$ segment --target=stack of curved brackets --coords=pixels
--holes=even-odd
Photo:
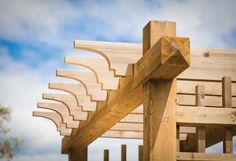
[[[87,71],[79,70],[56,70],[56,76],[75,80],[78,82],[76,83],[50,82],[48,86],[51,89],[67,92],[69,94],[58,94],[44,93],[42,97],[47,100],[52,100],[52,102],[39,102],[37,106],[38,108],[51,110],[53,112],[33,112],[33,116],[43,117],[51,120],[55,123],[60,134],[64,136],[70,136],[73,128],[79,128],[81,121],[88,120],[88,112],[96,112],[97,102],[100,101],[106,101],[108,91],[116,90],[119,86],[119,78],[132,75],[132,64],[137,62],[142,57],[141,52],[142,48],[140,44],[117,43],[82,41],[75,41],[74,44],[75,48],[92,52],[100,55],[104,58],[77,56],[65,56],[64,62],[67,64],[84,67],[90,70]]]
[[[85,67],[89,69],[89,73],[82,70],[57,70],[57,76],[76,80],[78,83],[49,82],[49,89],[60,90],[69,94],[43,94],[43,99],[52,100],[51,103],[45,102],[38,103],[38,108],[51,110],[51,112],[33,112],[34,116],[42,117],[50,119],[55,123],[60,134],[64,136],[71,136],[73,129],[81,127],[85,121],[90,119],[97,110],[97,103],[102,101],[106,103],[108,91],[114,91],[119,88],[120,83],[119,79],[125,77],[133,76],[133,66],[142,56],[142,44],[87,41],[75,41],[73,46],[77,49],[93,52],[104,58],[73,56],[65,56],[65,63],[67,64]],[[232,77],[232,106],[236,108],[236,66],[235,62],[236,58],[236,50],[216,49],[191,49],[191,66],[177,77],[177,105],[182,106],[195,106],[195,86],[200,84],[206,86],[206,96],[205,98],[207,107],[222,107],[222,100],[221,81],[222,77],[227,76]],[[132,112],[126,116],[108,131],[101,136],[103,137],[143,139],[143,108],[141,104]],[[187,140],[187,134],[196,133],[196,128],[191,128],[182,127],[180,130],[182,140]],[[215,137],[214,141],[206,146],[209,146],[221,140],[221,133],[219,133],[219,137]],[[210,129],[209,137],[213,135],[218,136],[215,131],[223,131],[219,130]]]

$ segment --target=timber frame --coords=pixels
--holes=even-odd
[[[69,154],[69,161],[88,161],[88,145],[99,137],[112,138],[143,139],[143,144],[138,147],[139,161],[187,161],[191,160],[200,161],[236,161],[236,156],[233,152],[233,137],[236,133],[236,50],[230,49],[198,49],[190,48],[190,39],[182,37],[176,37],[176,22],[164,21],[151,21],[143,28],[143,44],[106,42],[74,40],[74,48],[100,55],[96,57],[65,56],[64,63],[87,68],[88,70],[79,69],[73,70],[56,70],[56,76],[75,80],[79,83],[49,82],[49,89],[62,91],[66,94],[44,93],[42,98],[52,102],[39,102],[37,106],[51,111],[45,112],[33,112],[33,116],[48,118],[55,123],[58,130],[63,137],[61,150],[63,154]],[[206,148],[215,144],[223,140],[223,154],[204,153]],[[126,161],[126,145],[121,145],[121,160]],[[107,148],[104,152],[104,161],[109,161],[109,151]]]

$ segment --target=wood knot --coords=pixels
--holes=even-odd
[[[206,52],[202,55],[205,57],[209,57],[210,55],[210,53],[208,52]]]

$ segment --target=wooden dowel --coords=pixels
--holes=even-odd
[[[222,103],[224,108],[232,108],[232,92],[231,81],[231,77],[223,77],[222,80]],[[233,151],[233,137],[232,132],[230,128],[225,128],[223,142],[223,152],[226,153],[232,153]]]
[[[109,161],[109,151],[110,150],[106,149],[104,151],[104,161]]]
[[[197,130],[197,152],[205,153],[206,143],[206,139],[205,128],[203,127],[198,127]],[[203,106],[201,107],[205,106],[205,87],[202,85],[197,85],[196,88],[196,106]]]
[[[143,145],[139,145],[138,150],[138,161],[143,161]]]

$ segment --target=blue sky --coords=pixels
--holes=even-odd
[[[60,138],[53,124],[47,120],[32,117],[31,112],[36,109],[36,104],[41,98],[41,93],[47,91],[47,82],[61,79],[55,78],[55,70],[59,68],[69,68],[62,63],[64,55],[78,54],[78,51],[73,50],[72,45],[75,39],[124,42],[142,42],[142,27],[151,19],[176,21],[177,25],[177,35],[191,38],[191,47],[232,48],[236,48],[236,20],[235,16],[236,6],[236,1],[232,0],[179,0],[173,1],[167,0],[163,1],[157,0],[117,0],[113,1],[103,0],[92,0],[88,1],[84,0],[79,1],[73,0],[0,0],[0,91],[2,91],[0,98],[0,103],[13,109],[11,125],[12,129],[11,134],[23,139],[24,143],[17,157],[14,161],[28,161],[51,160],[66,161],[66,156],[60,155]],[[100,139],[90,146],[91,160],[95,159],[102,160],[102,148],[111,148],[114,152],[122,142],[118,140],[111,145],[109,140]],[[128,155],[132,160],[136,149],[140,141],[126,141],[131,150]],[[116,155],[112,153],[112,157],[118,159]],[[220,151],[220,147],[214,150]]]

